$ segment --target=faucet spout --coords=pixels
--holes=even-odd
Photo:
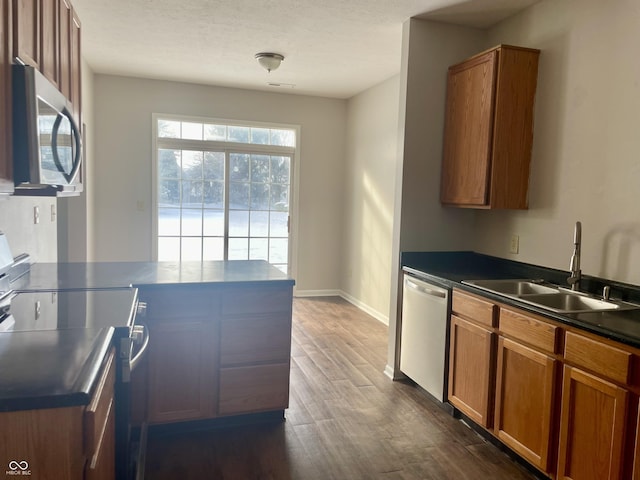
[[[567,281],[571,287],[572,290],[579,290],[581,278],[580,260],[581,252],[581,243],[582,229],[581,222],[577,221],[575,225],[574,234],[574,247],[570,262],[570,277],[567,278]]]

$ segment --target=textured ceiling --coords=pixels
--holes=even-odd
[[[489,26],[529,6],[539,0],[180,0],[72,0],[82,22],[83,55],[95,72],[226,86],[342,98],[347,98],[399,73],[402,23],[414,16],[482,28]],[[267,73],[254,59],[255,53],[264,51],[279,52],[286,57],[278,70]],[[268,86],[269,82],[296,85],[275,87]]]

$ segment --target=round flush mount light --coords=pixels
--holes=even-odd
[[[254,55],[260,65],[269,72],[278,68],[280,64],[284,59],[283,55],[277,53],[267,52],[261,52]]]

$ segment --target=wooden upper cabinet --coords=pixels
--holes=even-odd
[[[73,16],[73,12],[71,4],[68,0],[59,0],[59,42],[60,50],[59,59],[59,80],[58,85],[61,92],[69,99],[71,98],[71,24]]]
[[[11,116],[11,70],[10,37],[10,16],[11,0],[1,0],[0,7],[0,193],[12,193],[14,188],[12,169],[11,131],[10,126],[12,121]]]
[[[448,72],[444,146],[441,183],[441,204],[471,208],[499,208],[524,209],[528,208],[529,169],[533,136],[533,114],[538,65],[539,50],[501,45],[449,68]]]
[[[70,40],[70,85],[71,93],[68,97],[72,104],[73,114],[79,129],[82,129],[82,119],[81,114],[82,110],[81,67],[82,62],[81,51],[81,27],[80,20],[76,12],[72,9],[71,23]]]
[[[13,57],[28,65],[40,69],[40,0],[13,0]]]
[[[59,5],[59,0],[40,0],[40,69],[43,75],[53,84],[59,88],[59,68],[60,44]]]

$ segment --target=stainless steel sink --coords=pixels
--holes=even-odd
[[[490,292],[558,313],[577,313],[637,309],[640,305],[595,298],[587,294],[562,288],[551,284],[546,284],[542,281],[517,279],[502,279],[500,280],[470,280],[461,282]]]
[[[610,301],[602,300],[576,293],[556,293],[552,294],[528,295],[519,299],[522,301],[560,313],[572,313],[615,310],[621,309],[626,305]]]
[[[500,294],[511,296],[518,296],[532,294],[558,293],[558,288],[554,286],[544,285],[538,282],[532,280],[508,279],[503,280],[483,280],[463,281],[463,283],[475,286],[479,288]]]

